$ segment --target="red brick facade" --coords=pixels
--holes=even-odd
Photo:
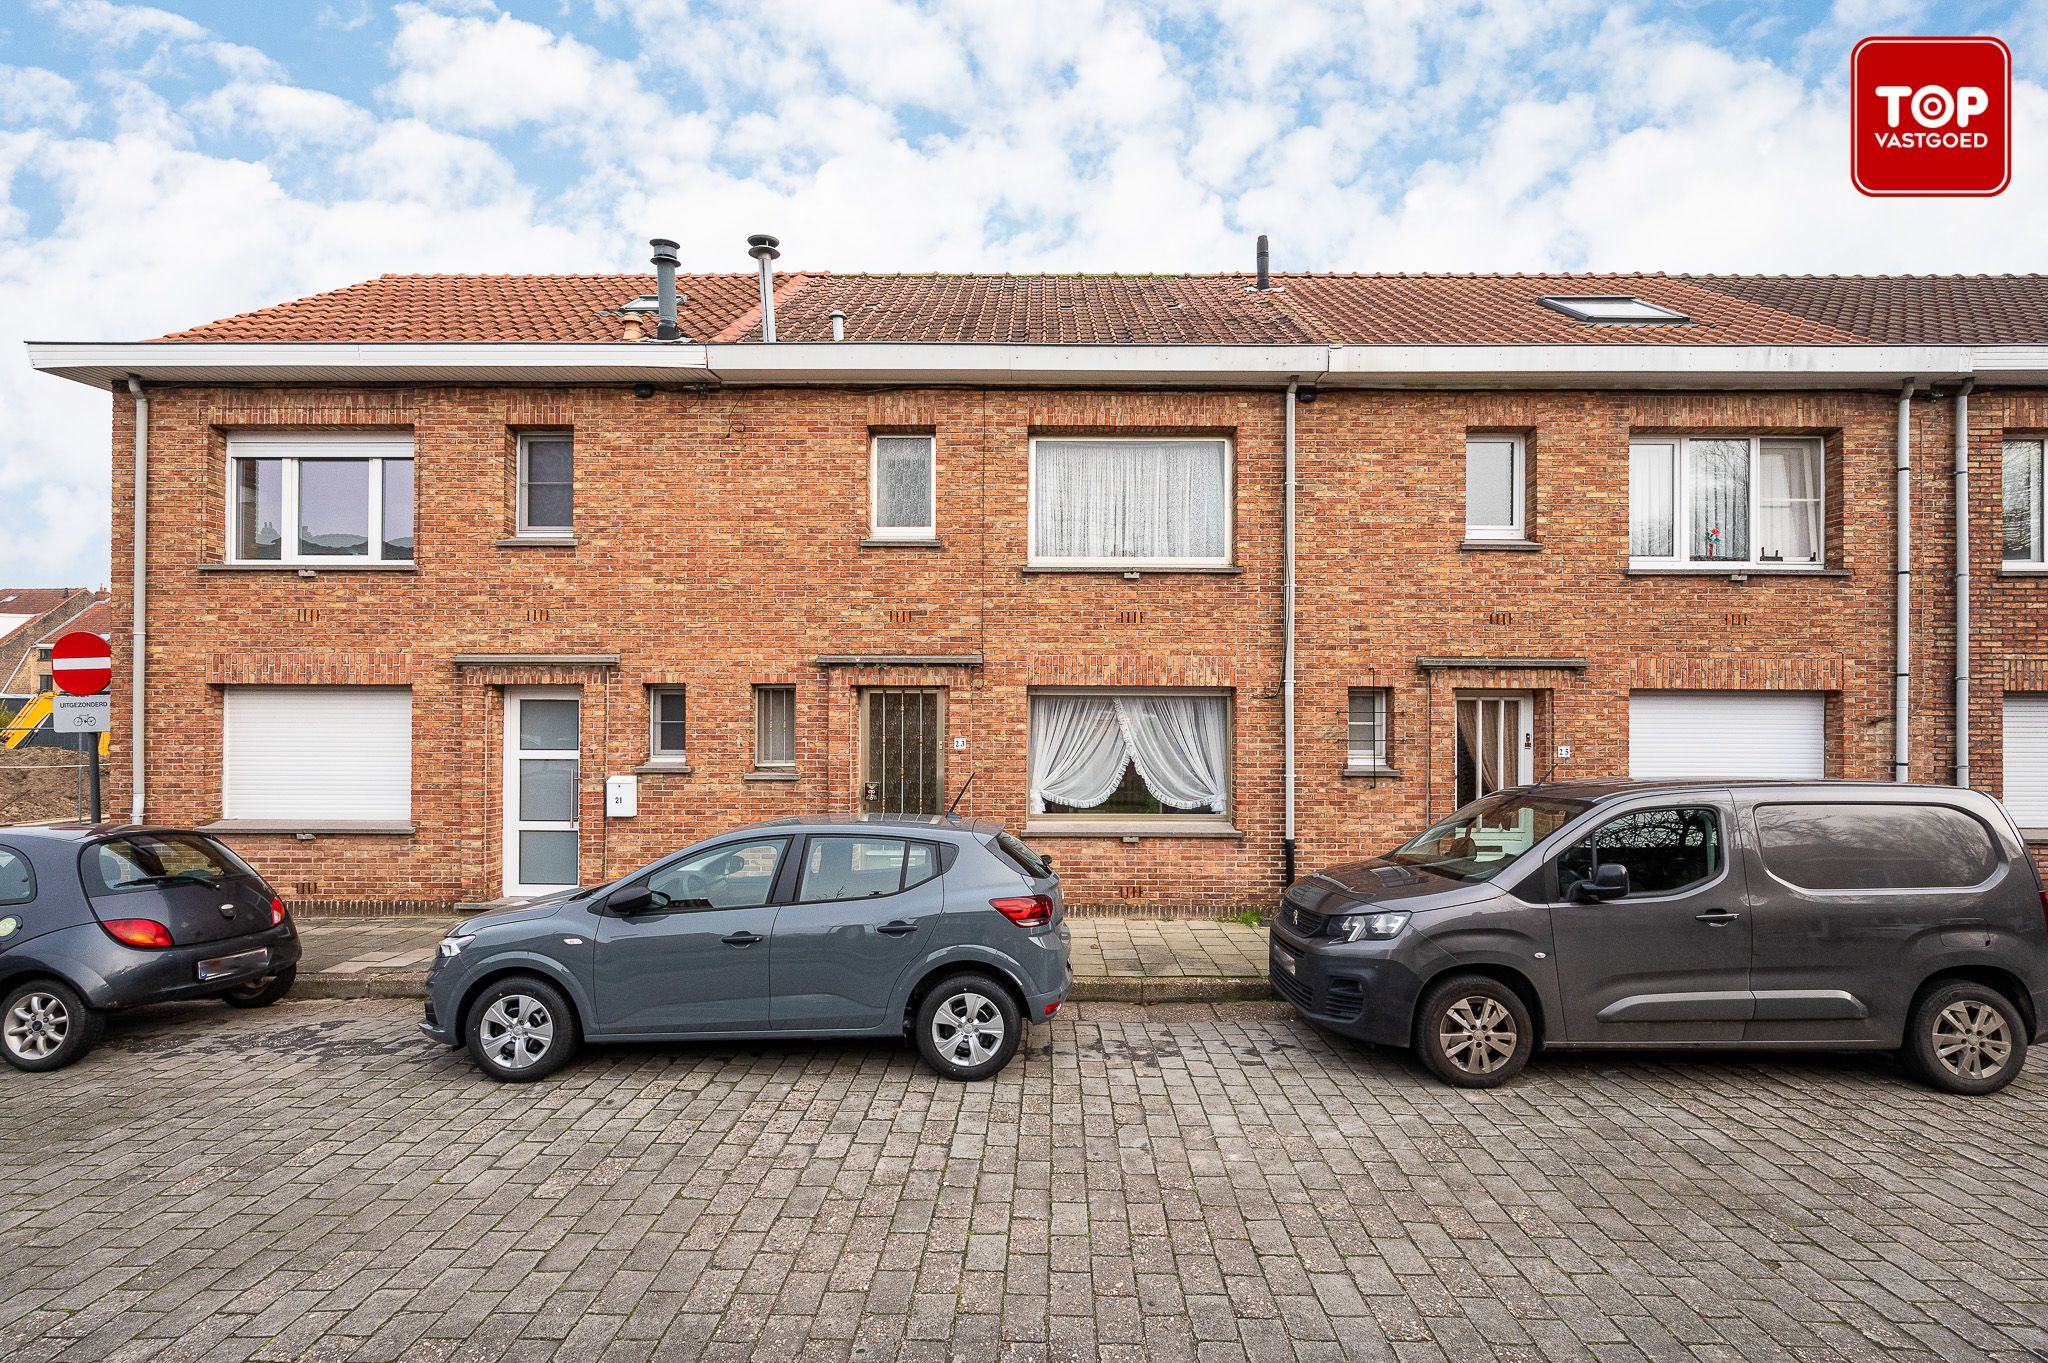
[[[536,683],[580,688],[583,699],[580,874],[611,876],[698,836],[760,818],[853,809],[859,797],[858,694],[867,685],[945,688],[948,789],[974,775],[961,812],[1025,824],[1027,699],[1033,687],[1122,685],[1219,687],[1233,696],[1232,835],[1033,838],[1056,858],[1075,902],[1208,910],[1267,904],[1282,885],[1282,397],[1274,391],[760,388],[664,390],[642,400],[628,386],[261,388],[152,386],[147,811],[152,820],[203,823],[221,816],[222,687],[251,684],[408,684],[414,703],[412,834],[235,834],[234,843],[301,902],[411,908],[490,899],[500,893],[503,689]],[[1299,409],[1297,830],[1303,868],[1383,847],[1451,808],[1452,695],[1469,687],[1532,692],[1538,776],[1626,775],[1631,688],[1824,691],[1830,775],[1888,779],[1892,754],[1893,396],[1880,392],[1696,393],[1331,391]],[[1234,441],[1234,572],[1039,573],[1027,569],[1027,439],[1040,434],[1201,432]],[[1629,438],[1667,432],[1821,435],[1828,455],[1828,571],[1819,575],[1635,575],[1628,572]],[[222,568],[227,433],[282,428],[409,429],[416,439],[417,568],[375,571]],[[1984,389],[1971,400],[1976,610],[1972,762],[1978,787],[2000,791],[2000,707],[2006,690],[2048,690],[2048,580],[2001,577],[1997,510],[2003,433],[2048,428],[2048,394]],[[1946,782],[1953,771],[1952,403],[1916,401],[1914,779]],[[939,546],[866,547],[870,434],[929,430],[937,447]],[[1464,546],[1464,440],[1471,431],[1516,431],[1527,441],[1529,550]],[[534,426],[574,428],[576,544],[512,547],[515,433]],[[605,818],[603,781],[648,761],[647,686],[687,687],[689,770],[640,773],[637,817]],[[753,780],[753,686],[797,687],[797,779]],[[1391,690],[1391,776],[1345,774],[1345,703],[1350,686]],[[128,656],[132,401],[114,396],[116,660]],[[462,655],[617,656],[616,664],[457,663]],[[110,809],[125,809],[125,719],[117,719]],[[848,654],[955,659],[904,667],[819,662]],[[1551,665],[1423,666],[1425,659],[1537,660]]]

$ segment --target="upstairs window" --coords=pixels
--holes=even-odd
[[[231,562],[346,566],[352,563],[411,563],[414,558],[413,446],[409,435],[245,435],[229,439],[229,557]]]
[[[1466,455],[1466,539],[1523,539],[1525,534],[1525,464],[1523,440],[1513,436],[1468,436]]]
[[[1631,562],[1652,567],[1821,567],[1825,552],[1823,457],[1820,440],[1747,437],[1642,439],[1631,443]]]
[[[936,538],[935,503],[935,437],[928,435],[883,435],[873,438],[871,454],[871,534],[874,539],[925,540]]]
[[[568,535],[573,532],[573,436],[567,431],[522,433],[518,438],[517,501],[517,532],[521,535],[544,536]]]
[[[1224,439],[1036,439],[1031,441],[1031,511],[1030,556],[1033,565],[1081,567],[1225,567],[1230,563],[1232,446]]]
[[[2041,568],[2048,560],[2044,547],[2044,484],[2044,439],[2038,438],[2007,440],[2004,445],[2003,492],[2003,559],[2008,565],[2023,568]]]

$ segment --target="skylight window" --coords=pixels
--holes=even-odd
[[[1691,320],[1687,315],[1646,301],[1638,297],[1616,295],[1612,296],[1546,296],[1538,300],[1545,306],[1582,322],[1595,323],[1684,323]]]
[[[659,297],[654,294],[642,294],[620,306],[619,312],[630,313],[655,314],[659,309]]]

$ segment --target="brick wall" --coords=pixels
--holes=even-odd
[[[975,775],[962,812],[1025,822],[1027,698],[1033,686],[1203,685],[1234,696],[1233,837],[1042,838],[1078,902],[1211,909],[1269,902],[1281,880],[1281,397],[1270,392],[684,390],[638,400],[628,388],[170,388],[152,390],[150,817],[199,823],[220,816],[221,687],[255,683],[410,684],[414,697],[413,835],[237,835],[237,846],[303,900],[412,906],[491,898],[500,885],[503,688],[537,683],[572,688],[583,698],[582,875],[613,875],[695,837],[760,817],[851,809],[859,796],[858,688],[918,684],[947,690],[948,787]],[[1304,868],[1386,845],[1451,807],[1451,697],[1462,687],[1513,687],[1534,693],[1539,776],[1559,743],[1573,747],[1557,776],[1625,774],[1630,687],[1728,687],[1827,691],[1831,774],[1890,775],[1893,399],[1887,394],[1325,393],[1300,411],[1299,837]],[[1223,433],[1235,443],[1235,574],[1028,574],[1026,439],[1036,433]],[[1823,435],[1830,456],[1830,576],[1702,578],[1627,573],[1628,441],[1633,432],[1715,430]],[[417,447],[417,571],[221,571],[226,432],[283,427],[412,429]],[[1973,403],[1980,620],[1973,752],[1980,786],[1997,790],[1997,710],[2007,674],[2048,660],[2039,582],[1996,577],[1997,440],[2010,423],[2048,424],[2039,395],[1978,395]],[[1918,404],[1915,777],[1946,780],[1952,763],[1948,402]],[[909,429],[937,434],[939,547],[865,547],[869,433]],[[1523,432],[1529,443],[1531,552],[1463,548],[1465,434],[1477,429]],[[511,548],[513,433],[537,425],[576,429],[576,545]],[[603,818],[602,780],[647,761],[646,686],[688,687],[689,771],[641,773],[636,819]],[[772,681],[798,689],[797,780],[752,781],[752,686]],[[1391,689],[1394,777],[1344,775],[1345,688],[1359,684]],[[617,655],[618,664],[546,668],[456,665],[457,654]],[[852,668],[816,660],[851,653],[979,658],[978,665]],[[1584,659],[1564,669],[1421,669],[1418,658]],[[131,402],[115,396],[115,507],[130,498]],[[126,622],[130,523],[114,517],[116,617]],[[126,775],[125,729],[116,724],[114,785]]]

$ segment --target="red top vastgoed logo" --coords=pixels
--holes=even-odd
[[[1993,196],[2005,190],[2010,178],[2011,103],[2010,52],[2000,38],[1981,37],[1869,37],[1856,44],[1851,57],[1852,178],[1857,189],[1870,196]]]

